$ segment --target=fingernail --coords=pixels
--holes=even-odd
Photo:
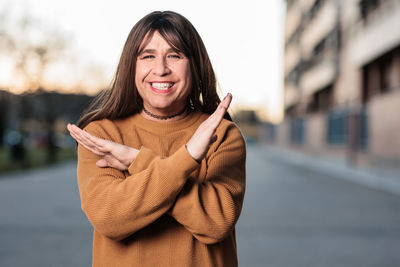
[[[228,94],[224,97],[223,101],[224,100],[227,98]]]

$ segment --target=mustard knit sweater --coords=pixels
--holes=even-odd
[[[99,168],[95,164],[99,157],[79,145],[77,174],[82,208],[94,228],[93,255],[93,266],[119,267],[136,266],[170,266],[176,267],[237,266],[237,253],[235,235],[235,226],[241,211],[245,189],[245,144],[239,129],[231,122],[223,120],[216,131],[218,138],[211,146],[205,158],[199,163],[194,160],[186,150],[185,145],[199,126],[208,116],[198,112],[193,112],[181,120],[170,122],[157,122],[144,119],[139,113],[124,119],[112,121],[107,119],[91,122],[85,129],[90,133],[98,137],[127,145],[140,150],[135,160],[125,172],[110,168]]]

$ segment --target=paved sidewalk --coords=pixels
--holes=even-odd
[[[330,174],[335,173],[335,177],[343,179],[363,185],[374,189],[381,190],[398,195],[400,195],[400,171],[392,170],[382,170],[382,169],[353,166],[349,165],[347,162],[329,158],[319,157],[293,150],[273,146],[263,145],[264,149],[267,149],[280,159],[286,161],[290,164],[297,166],[302,166],[319,172],[325,174]]]

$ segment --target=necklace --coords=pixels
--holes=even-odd
[[[186,110],[187,109],[185,105],[184,109],[177,113],[172,115],[163,116],[161,115],[157,115],[150,112],[143,107],[143,111],[148,115],[152,117],[157,119],[164,120],[170,119],[178,116],[184,113]]]

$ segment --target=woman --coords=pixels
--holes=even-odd
[[[132,29],[125,44],[111,90],[107,92],[91,106],[92,110],[80,119],[78,126],[67,125],[71,135],[78,143],[78,182],[83,210],[94,227],[93,266],[237,266],[237,256],[235,234],[235,226],[241,210],[245,188],[245,144],[241,134],[226,111],[232,99],[230,93],[221,102],[216,92],[216,79],[207,53],[201,38],[189,21],[177,13],[167,11],[150,13],[138,22]]]

